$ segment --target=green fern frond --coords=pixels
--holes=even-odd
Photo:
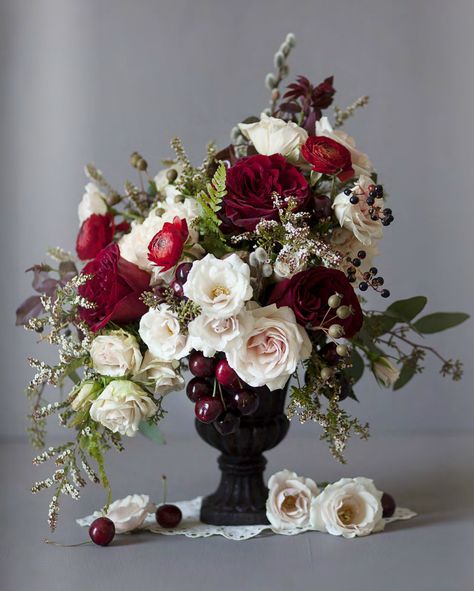
[[[222,161],[218,167],[211,181],[206,184],[206,190],[200,191],[197,196],[197,202],[201,205],[203,214],[203,221],[207,229],[217,234],[221,234],[220,227],[221,221],[216,213],[221,209],[221,203],[223,198],[226,194],[226,167]]]

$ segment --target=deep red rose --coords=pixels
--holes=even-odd
[[[79,294],[97,306],[92,309],[80,308],[80,317],[88,324],[92,331],[97,331],[111,321],[120,324],[126,324],[134,321],[141,317],[148,309],[140,299],[140,295],[149,287],[150,275],[135,265],[120,257],[120,250],[118,245],[114,243],[100,251],[94,259],[85,265],[82,271],[83,274],[92,274],[92,278],[79,288]]]
[[[294,197],[298,203],[297,210],[305,209],[309,196],[308,182],[296,167],[288,163],[282,155],[275,154],[271,156],[255,155],[241,159],[227,171],[227,194],[223,200],[223,210],[225,226],[229,225],[234,229],[241,229],[252,232],[261,220],[273,220],[278,219],[278,212],[273,203],[272,194],[275,192],[283,198]]]
[[[104,248],[112,241],[115,229],[113,216],[108,214],[104,215],[92,214],[82,224],[77,237],[76,244],[76,251],[80,260],[88,260],[92,259]]]
[[[337,175],[339,179],[343,181],[353,176],[354,172],[352,166],[351,155],[348,149],[333,139],[323,136],[310,136],[302,147],[301,152],[306,161],[312,165],[312,169],[317,172],[329,175]]]
[[[358,299],[351,285],[343,272],[334,269],[330,269],[320,266],[301,272],[288,279],[284,280],[277,284],[271,292],[268,300],[269,304],[275,303],[278,307],[289,306],[294,312],[298,323],[306,327],[316,327],[321,326],[324,319],[324,327],[328,328],[332,324],[336,323],[342,325],[345,331],[344,336],[350,338],[356,334],[362,326],[363,319],[362,312]],[[342,298],[341,305],[351,306],[354,312],[345,320],[334,318],[336,310],[330,310],[328,306],[328,298],[335,293],[341,294]]]
[[[148,248],[148,260],[160,267],[162,272],[167,271],[175,266],[181,258],[184,246],[189,234],[187,223],[185,219],[181,219],[177,216],[175,216],[172,223],[166,222],[163,227],[153,238],[150,242]]]

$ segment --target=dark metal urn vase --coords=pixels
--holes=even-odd
[[[267,523],[265,507],[268,491],[263,478],[266,462],[263,452],[276,446],[283,440],[289,430],[289,421],[284,413],[285,401],[288,385],[283,389],[271,392],[266,387],[258,389],[259,407],[252,416],[242,417],[238,430],[232,434],[221,436],[212,424],[207,424],[196,420],[196,429],[201,438],[207,443],[222,452],[218,459],[218,463],[221,473],[221,480],[216,491],[203,499],[201,510],[201,522],[217,525],[250,525]]]

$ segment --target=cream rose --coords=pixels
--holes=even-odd
[[[395,384],[399,377],[400,371],[388,358],[384,357],[379,357],[372,365],[372,370],[376,378],[379,383],[386,387],[391,387]]]
[[[370,175],[374,170],[373,166],[368,156],[364,153],[356,149],[354,139],[346,133],[341,130],[333,130],[333,129],[327,117],[323,117],[318,121],[316,123],[316,135],[328,137],[336,141],[348,149],[351,155],[352,166],[356,174],[361,175]]]
[[[236,371],[240,378],[251,386],[258,387],[266,385],[272,391],[283,387],[291,375],[296,369],[299,362],[309,357],[312,349],[312,344],[304,328],[297,324],[293,311],[288,307],[284,306],[279,308],[274,304],[262,308],[255,307],[253,302],[251,308],[246,311],[242,337],[229,344],[226,353],[229,364]]]
[[[138,430],[140,422],[154,415],[157,411],[156,405],[143,389],[133,382],[126,380],[116,380],[109,383],[97,399],[95,399],[90,408],[90,415],[93,420],[100,423],[111,431],[120,433],[121,435],[134,436]]]
[[[380,220],[372,220],[369,211],[369,206],[367,205],[366,198],[368,194],[368,186],[374,182],[366,176],[361,176],[358,180],[353,190],[359,197],[358,204],[351,204],[350,199],[351,196],[342,192],[335,197],[332,207],[341,227],[345,227],[353,233],[357,240],[365,246],[370,246],[373,242],[381,239],[383,235],[383,227]],[[383,199],[377,199],[377,205],[383,207]]]
[[[314,529],[347,538],[352,538],[356,536],[364,536],[376,531],[381,531],[385,525],[382,515],[381,497],[383,493],[375,488],[372,480],[360,477],[355,479],[344,478],[333,484],[329,484],[313,501],[311,512],[311,524]]]
[[[248,124],[238,124],[243,136],[249,139],[259,154],[266,155],[281,154],[294,162],[298,160],[300,156],[300,147],[306,142],[308,135],[306,131],[293,122],[286,122],[281,119],[272,117],[262,114],[260,121]]]
[[[95,399],[97,395],[102,389],[101,385],[95,382],[91,381],[87,381],[82,383],[73,391],[71,395],[72,399],[71,403],[71,407],[74,411],[78,411],[83,409],[85,405]]]
[[[359,251],[361,250],[365,251],[366,255],[364,259],[361,259],[361,264],[359,268],[360,272],[366,272],[373,264],[373,259],[380,254],[378,247],[378,240],[372,240],[371,245],[365,245],[359,241],[351,231],[344,227],[334,229],[329,244],[336,250],[340,251],[344,257],[341,264],[342,269],[346,271],[353,264],[346,260],[356,258]]]
[[[215,318],[202,314],[188,324],[188,330],[190,342],[192,348],[203,352],[206,357],[211,357],[217,352],[224,352],[240,334],[241,321],[238,315],[227,318]]]
[[[90,348],[90,353],[93,367],[99,374],[114,377],[118,377],[137,373],[142,362],[142,357],[138,342],[134,336],[122,330],[117,330],[95,337]]]
[[[266,512],[267,518],[272,526],[273,530],[280,532],[297,527],[306,527],[310,521],[312,501],[318,494],[318,488],[315,482],[308,478],[300,477],[295,473],[287,470],[283,470],[271,476],[268,483],[269,493],[266,505]]]
[[[148,495],[133,494],[121,499],[117,500],[110,504],[106,516],[114,522],[116,533],[120,534],[136,530],[142,526],[148,514],[155,512],[156,506],[150,500]]]
[[[154,390],[156,394],[163,395],[172,391],[179,390],[184,386],[184,380],[178,370],[180,365],[179,361],[174,360],[167,362],[155,357],[148,349],[145,353],[139,372],[135,376],[133,380],[145,382],[152,382],[154,385]]]
[[[214,255],[209,254],[199,261],[195,262],[183,287],[185,296],[200,306],[203,313],[214,318],[228,318],[240,312],[246,301],[252,297],[252,289],[250,283],[250,268],[235,253],[224,259],[217,259]]]
[[[190,350],[190,346],[188,342],[188,337],[181,332],[179,321],[177,316],[167,304],[161,304],[155,309],[151,309],[141,318],[139,326],[139,332],[140,336],[149,349],[152,355],[164,361],[171,361],[179,359],[186,356]]]
[[[81,224],[93,214],[105,215],[107,212],[106,196],[102,193],[94,183],[91,182],[86,185],[84,194],[78,208],[78,215],[80,223]]]

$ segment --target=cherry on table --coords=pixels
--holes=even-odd
[[[222,402],[219,398],[215,397],[206,396],[197,401],[195,405],[195,414],[197,419],[202,422],[206,423],[210,423],[214,421],[223,413],[224,409]]]
[[[257,395],[253,392],[249,390],[245,389],[239,389],[232,397],[232,407],[239,411],[243,416],[247,416],[253,414],[257,409],[259,405],[259,399]]]
[[[164,528],[170,529],[175,527],[181,522],[182,518],[182,513],[180,509],[175,505],[171,504],[163,504],[157,508],[156,513],[156,520],[159,525]]]
[[[197,377],[213,377],[216,367],[216,361],[214,357],[207,357],[200,351],[193,351],[189,358],[189,369],[192,374]]]
[[[229,435],[236,432],[239,427],[240,423],[240,418],[231,412],[227,412],[221,416],[214,422],[214,426],[219,433],[224,436]]]
[[[195,403],[199,400],[205,396],[210,396],[212,393],[212,388],[208,381],[204,378],[196,377],[191,379],[188,383],[186,387],[186,392],[187,396],[191,401]]]
[[[383,517],[385,518],[392,517],[395,511],[396,507],[396,503],[393,497],[389,493],[384,492],[382,496],[381,501],[383,512]]]
[[[102,546],[108,546],[113,539],[115,535],[115,526],[112,520],[106,517],[100,517],[93,521],[89,528],[89,535],[94,544]]]
[[[215,371],[215,375],[216,379],[220,384],[226,388],[235,388],[239,386],[239,378],[237,373],[230,366],[226,359],[221,359],[217,364]]]

